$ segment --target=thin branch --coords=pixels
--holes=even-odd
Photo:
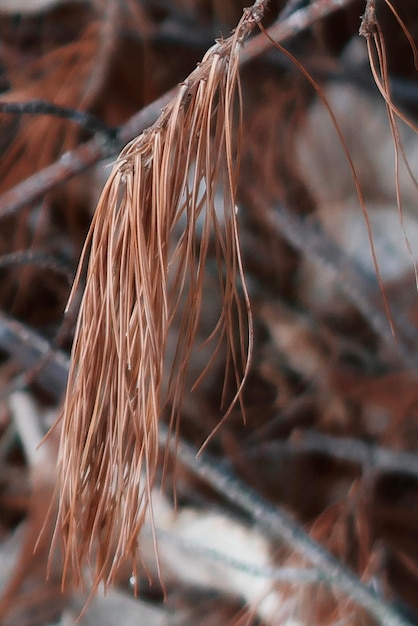
[[[35,377],[38,383],[56,399],[60,400],[64,392],[68,376],[69,360],[64,352],[54,349],[49,342],[23,324],[0,312],[0,349],[14,357],[20,366],[26,370],[35,366],[39,368]]]
[[[353,438],[339,438],[310,431],[299,431],[289,440],[272,442],[263,446],[263,451],[268,452],[270,448],[277,454],[281,448],[294,453],[301,453],[316,452],[344,460],[375,468],[390,473],[401,473],[418,477],[418,459],[416,454],[399,451],[393,451],[385,447],[368,444]],[[0,349],[13,356],[22,367],[29,368],[35,365],[49,353],[51,357],[38,374],[39,382],[45,390],[59,401],[65,390],[68,374],[69,360],[65,353],[55,350],[50,343],[21,323],[5,315],[0,312]]]
[[[86,170],[101,160],[111,157],[118,153],[123,146],[155,122],[161,111],[172,99],[177,92],[177,87],[168,92],[133,116],[117,131],[116,136],[110,140],[105,134],[101,133],[72,151],[65,153],[58,161],[28,178],[0,196],[0,219],[14,214],[32,202],[39,199],[47,192]],[[282,43],[308,28],[324,17],[353,3],[355,0],[319,0],[312,4],[291,14],[287,19],[276,22],[267,32],[276,41]],[[241,53],[240,64],[242,66],[271,48],[271,43],[262,33],[250,39]]]
[[[336,459],[354,463],[368,469],[376,470],[386,473],[394,473],[407,475],[418,478],[418,454],[410,452],[396,451],[374,444],[368,444],[356,438],[346,437],[336,437],[312,431],[296,430],[289,439],[270,441],[262,444],[262,456],[269,455],[276,457],[281,454],[299,454],[316,453]],[[261,453],[258,446],[243,452],[244,456],[256,457]]]
[[[4,114],[35,115],[47,115],[70,120],[79,125],[80,125],[93,134],[98,132],[111,135],[117,131],[110,128],[98,118],[95,115],[68,107],[60,106],[48,101],[40,99],[34,99],[24,102],[4,102],[0,101],[0,112]]]
[[[327,581],[365,609],[384,626],[412,626],[410,622],[388,604],[370,587],[361,582],[356,575],[328,552],[325,548],[315,541],[284,511],[267,502],[232,474],[220,468],[218,462],[212,460],[203,453],[199,455],[196,449],[182,441],[175,442],[170,438],[166,426],[160,425],[160,444],[164,449],[167,445],[179,461],[208,484],[217,492],[246,513],[274,538],[284,542],[300,553],[314,565]]]
[[[47,254],[40,250],[22,250],[0,256],[0,270],[8,268],[20,267],[24,266],[31,265],[46,269],[64,276],[69,285],[71,285],[74,277],[74,273],[68,264],[67,264],[58,258]]]

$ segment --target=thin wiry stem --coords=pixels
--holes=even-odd
[[[274,41],[269,34],[260,26],[261,30],[265,33],[267,38],[271,40],[273,45],[291,60],[315,90],[327,111],[344,153],[350,170],[360,207],[363,214],[365,224],[368,237],[373,264],[380,289],[388,322],[393,336],[395,336],[395,331],[393,318],[382,279],[377,258],[371,226],[365,202],[364,196],[354,162],[351,156],[334,113],[327,99],[322,90],[316,81],[296,58],[279,43]]]
[[[376,472],[401,474],[418,478],[418,458],[417,453],[392,450],[379,445],[365,443],[359,439],[351,437],[336,437],[309,430],[307,431],[295,431],[290,439],[273,441],[263,444],[263,457],[268,456],[276,458],[280,455],[317,453],[329,457],[357,464],[367,470],[371,469]],[[261,453],[256,446],[243,452],[243,456],[256,457]]]
[[[36,99],[23,102],[0,102],[0,113],[27,115],[47,115],[70,120],[82,126],[87,130],[92,133],[98,132],[111,134],[114,131],[105,124],[93,114],[68,107],[60,106],[45,100]]]

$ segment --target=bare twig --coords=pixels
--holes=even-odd
[[[71,284],[74,278],[74,274],[70,267],[58,258],[49,255],[40,250],[22,250],[3,255],[0,256],[0,270],[7,268],[20,267],[30,265],[34,265],[46,269],[64,276],[68,283]]]
[[[168,92],[133,116],[117,131],[115,138],[110,141],[108,137],[101,133],[89,141],[82,144],[76,149],[66,153],[58,161],[28,178],[0,196],[0,219],[14,214],[23,207],[40,198],[47,192],[86,170],[101,160],[108,158],[118,153],[124,145],[156,121],[162,108],[170,101],[177,92],[177,87]],[[287,40],[306,29],[327,15],[353,3],[354,0],[319,0],[312,4],[291,14],[287,19],[279,21],[270,28],[268,32],[272,38],[281,43]],[[272,46],[271,42],[261,33],[249,41],[241,54],[239,65],[243,65],[262,54]]]
[[[94,115],[86,112],[68,107],[60,106],[48,101],[39,99],[35,99],[24,102],[0,102],[0,113],[27,115],[47,115],[70,120],[80,125],[93,134],[98,132],[111,135],[114,131],[110,128]]]
[[[273,441],[262,443],[262,456],[269,455],[276,457],[281,454],[315,453],[357,464],[361,466],[387,473],[395,473],[418,477],[418,454],[409,452],[396,451],[377,445],[365,443],[358,438],[346,437],[336,437],[309,430],[305,431],[296,430],[290,439]],[[256,448],[245,451],[243,455],[257,456],[261,453],[258,445]]]
[[[256,578],[265,578],[275,582],[301,584],[329,583],[329,580],[325,578],[317,568],[293,567],[276,567],[264,565],[260,565],[236,558],[217,549],[204,546],[195,541],[186,539],[174,532],[159,528],[157,528],[156,533],[158,540],[164,543],[172,544],[180,550],[188,554],[193,554],[199,557],[203,560],[208,560],[223,564],[228,568],[245,573]]]
[[[64,391],[68,374],[69,360],[65,353],[53,349],[50,343],[21,323],[0,312],[0,349],[14,357],[20,366],[26,370],[41,363],[36,376],[37,382],[55,398],[59,401]]]
[[[361,19],[361,23],[359,31],[359,35],[369,38],[374,31],[377,24],[376,15],[375,0],[367,0],[366,5],[365,11]]]

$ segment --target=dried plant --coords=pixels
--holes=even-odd
[[[6,626],[32,626],[45,622],[113,625],[117,613],[127,626],[140,623],[235,624],[411,624],[416,610],[417,563],[414,559],[418,467],[416,345],[417,304],[411,264],[398,226],[397,201],[412,250],[418,245],[414,175],[416,138],[401,110],[416,112],[416,69],[413,60],[418,15],[415,0],[324,0],[271,2],[266,31],[250,38],[238,60],[243,72],[244,131],[239,134],[239,107],[230,100],[228,138],[221,123],[227,103],[226,68],[221,79],[212,52],[231,62],[232,44],[219,42],[176,99],[178,87],[160,95],[188,72],[217,27],[239,22],[222,3],[96,0],[81,4],[71,0],[49,14],[17,19],[1,16],[4,99],[1,103],[6,161],[0,205],[0,298],[0,622]],[[80,337],[93,340],[84,350],[79,342],[68,403],[77,411],[86,397],[91,407],[68,417],[66,436],[78,437],[75,451],[62,458],[61,473],[68,480],[54,542],[67,548],[65,594],[61,594],[63,551],[54,548],[47,583],[44,574],[59,501],[53,494],[59,430],[37,452],[37,465],[29,454],[51,422],[51,400],[61,403],[70,361],[57,347],[68,347],[68,331],[79,308],[87,273],[81,269],[64,325],[61,318],[73,250],[83,240],[100,180],[95,164],[116,153],[160,116],[160,122],[122,155],[106,191],[83,259],[93,253],[83,320],[96,316]],[[230,351],[222,412],[225,416],[246,372],[249,339],[239,258],[230,251],[239,219],[241,252],[254,297],[256,340],[244,396],[246,423],[237,404],[210,446],[210,457],[197,448],[219,422],[225,347]],[[164,467],[164,454],[178,465],[178,512],[152,488],[154,537],[146,520],[135,555],[135,525],[141,524],[128,507],[147,508],[146,455],[155,443],[158,418],[159,456],[149,461],[155,483],[172,481],[174,467]],[[367,210],[397,335],[396,345],[379,296],[360,208]],[[358,18],[365,8],[370,61],[386,102],[380,102],[367,79],[366,42],[357,40]],[[82,577],[89,591],[113,583],[106,598],[100,592],[77,621],[86,596],[73,587]],[[135,559],[142,600],[153,599],[152,616],[126,587]],[[245,215],[235,217],[230,181],[236,181],[238,154],[242,154],[236,200]],[[155,579],[155,539],[166,594]],[[16,402],[16,389],[24,388],[34,411]],[[211,371],[191,395],[189,390],[210,361]],[[220,295],[233,294],[233,303],[221,309]],[[140,366],[149,378],[137,390]],[[352,175],[358,173],[359,198],[355,197]],[[146,590],[144,571],[153,579],[152,590]],[[50,502],[52,513],[37,540]],[[137,200],[132,214],[127,205],[129,194]],[[133,188],[139,170],[141,198]],[[230,258],[235,259],[236,278],[231,279]],[[290,51],[273,51],[273,40]],[[90,367],[91,350],[101,350]],[[35,423],[40,434],[28,437]],[[157,316],[160,294],[165,304]],[[347,154],[338,143],[345,137]],[[150,341],[156,326],[160,337]]]
[[[236,96],[239,91],[238,63],[241,44],[263,14],[264,3],[259,1],[246,11],[232,37],[215,44],[187,80],[179,87],[178,94],[163,111],[157,123],[123,149],[102,192],[85,245],[70,302],[79,282],[84,258],[91,249],[86,283],[74,340],[67,392],[63,411],[59,463],[61,495],[56,533],[62,533],[64,548],[64,580],[70,572],[76,584],[81,582],[83,566],[90,566],[94,584],[110,585],[125,559],[132,559],[134,570],[138,550],[137,537],[150,504],[151,488],[156,478],[158,449],[158,423],[164,407],[169,407],[171,428],[175,428],[181,407],[188,364],[199,327],[206,262],[210,244],[215,248],[222,302],[220,317],[207,341],[213,345],[213,356],[224,344],[228,347],[227,368],[234,372],[237,392],[231,406],[238,400],[250,363],[252,339],[251,315],[240,256],[235,202],[239,140],[235,142],[234,123]],[[173,355],[166,350],[169,329],[175,317],[180,318],[178,339]],[[218,216],[215,195],[222,189],[223,215]],[[185,222],[180,237],[173,243],[173,230]],[[239,289],[243,293],[247,311],[241,310]],[[170,372],[167,385],[162,378],[166,367]]]

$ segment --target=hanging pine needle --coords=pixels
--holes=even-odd
[[[164,407],[171,406],[171,424],[174,428],[181,409],[189,360],[196,340],[202,306],[205,267],[211,240],[216,251],[222,308],[217,324],[206,343],[213,345],[212,356],[225,344],[228,352],[226,368],[235,371],[237,393],[226,414],[239,398],[250,362],[252,341],[251,316],[240,255],[235,202],[238,154],[234,117],[239,90],[238,59],[244,39],[261,18],[265,2],[257,1],[244,15],[231,38],[214,44],[154,125],[124,148],[115,164],[101,196],[89,231],[69,303],[79,283],[82,263],[90,249],[86,283],[76,329],[63,414],[59,457],[60,493],[57,533],[62,534],[64,551],[64,579],[69,574],[75,583],[80,583],[85,565],[91,570],[94,586],[111,584],[121,565],[129,558],[134,564],[138,556],[137,537],[148,509],[157,469],[159,420]],[[173,356],[168,355],[167,337],[175,317],[179,332]],[[219,218],[214,196],[221,188],[223,197],[223,216]],[[181,235],[174,242],[173,231],[184,223]],[[245,295],[246,311],[241,311],[239,291]],[[168,382],[163,374],[169,368]]]

